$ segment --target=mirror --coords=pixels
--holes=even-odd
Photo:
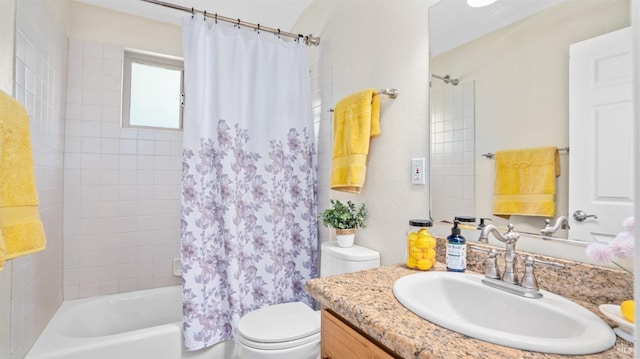
[[[503,24],[502,15],[510,10],[508,4],[517,1],[501,0],[486,8],[487,13],[479,17],[479,26],[486,28],[493,25],[502,27],[458,46],[458,27],[475,33],[475,20],[460,11],[451,15],[450,3],[467,6],[464,0],[441,0],[430,6],[430,68],[433,75],[459,80],[457,85],[434,76],[431,83],[432,157],[430,163],[431,185],[431,215],[434,220],[453,220],[453,216],[460,215],[492,218],[492,223],[501,228],[512,222],[518,232],[538,233],[544,226],[544,217],[513,216],[508,220],[492,215],[494,172],[494,160],[481,155],[487,153],[494,153],[498,150],[550,146],[569,147],[569,45],[609,32],[630,26],[630,0],[594,1],[568,0],[551,0],[530,15],[519,14],[519,20],[507,25]],[[569,157],[566,152],[560,152],[561,174],[557,179],[556,216],[568,216],[568,199]],[[575,255],[566,252],[573,246],[557,245],[550,241],[535,241],[521,249],[559,257],[583,259],[584,247],[575,247]],[[454,120],[450,125],[439,123],[443,116],[451,116]],[[567,239],[567,232],[561,230],[553,236]],[[521,4],[539,2],[526,0],[517,2],[516,7],[525,8]],[[447,130],[453,133],[461,128],[458,136],[446,135]],[[477,234],[470,233],[467,239],[477,240]],[[438,150],[454,150],[451,156]]]

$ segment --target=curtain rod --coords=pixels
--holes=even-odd
[[[312,36],[312,33],[306,36],[276,29],[242,21],[239,19],[234,19],[222,16],[215,13],[214,14],[208,13],[205,9],[204,11],[186,7],[164,1],[152,0],[141,0],[141,1],[174,9],[186,12],[195,13],[200,13],[207,17],[226,22],[236,24],[234,25],[242,26],[254,29],[254,30],[270,32],[279,36],[284,36],[298,40],[301,38],[304,40],[304,44],[308,46],[318,46],[321,38]]]

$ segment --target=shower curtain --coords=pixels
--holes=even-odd
[[[183,279],[184,338],[187,350],[197,350],[234,337],[238,320],[245,314],[266,305],[296,301],[312,305],[312,299],[303,291],[306,281],[317,276],[317,186],[315,169],[313,123],[311,111],[309,70],[306,46],[297,42],[287,42],[270,33],[262,33],[197,16],[183,19],[183,44],[185,75],[184,140],[183,165],[181,251]]]

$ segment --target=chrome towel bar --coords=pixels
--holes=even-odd
[[[495,154],[493,153],[485,153],[480,155],[489,159],[493,159],[495,156]],[[561,152],[566,152],[568,153],[570,148],[568,147],[564,147],[562,148],[558,148],[558,151]]]
[[[377,94],[373,95],[375,96],[382,95],[387,95],[389,98],[394,99],[398,97],[399,92],[400,91],[394,88],[387,88],[385,89],[379,89]],[[327,111],[330,112],[334,112],[334,108],[331,108]]]

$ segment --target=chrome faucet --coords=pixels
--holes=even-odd
[[[489,253],[489,256],[485,262],[485,278],[482,279],[482,283],[488,286],[509,292],[523,297],[539,299],[543,297],[538,287],[534,272],[534,263],[548,265],[560,268],[565,267],[560,263],[540,260],[530,256],[521,258],[525,260],[525,269],[522,281],[518,281],[517,275],[515,271],[515,266],[518,256],[515,250],[516,243],[519,238],[519,234],[513,231],[514,226],[509,223],[507,232],[501,234],[495,225],[491,224],[485,226],[481,232],[478,242],[483,243],[488,243],[489,234],[492,234],[507,246],[504,254],[505,268],[501,278],[496,266],[496,260],[497,254],[495,249],[487,249],[470,246],[471,249]]]
[[[552,226],[549,224],[551,223],[550,219],[546,219],[545,222],[545,226],[544,228],[540,230],[541,234],[545,236],[550,236],[561,228],[564,229],[570,229],[569,223],[567,217],[563,216],[561,216],[557,218],[556,223]]]
[[[514,227],[511,223],[507,226],[508,230],[503,234],[500,233],[495,225],[491,224],[485,226],[482,230],[478,241],[482,243],[488,243],[488,238],[489,234],[493,234],[495,238],[506,244],[506,248],[504,256],[505,266],[502,276],[501,281],[512,284],[518,284],[517,274],[514,269],[518,257],[515,250],[516,243],[519,237],[518,233],[513,231]]]

